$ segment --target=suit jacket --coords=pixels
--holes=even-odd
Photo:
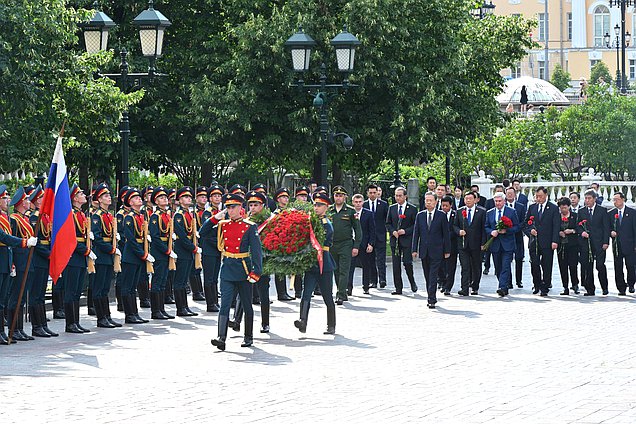
[[[375,241],[378,242],[386,243],[387,234],[386,227],[386,220],[388,212],[389,206],[387,202],[381,199],[377,199],[377,204],[376,209],[374,214],[375,236]],[[363,203],[363,208],[371,210],[371,205],[369,199]]]
[[[530,232],[532,228],[528,223],[532,217],[533,225],[537,232],[536,240],[540,249],[545,249],[550,248],[552,243],[560,243],[559,233],[561,224],[560,212],[558,206],[546,200],[541,219],[539,221],[538,213],[539,207],[538,203],[532,204],[528,209],[523,227],[523,232],[529,237],[531,237]]]
[[[405,234],[399,237],[399,246],[406,247],[411,247],[413,232],[413,228],[415,224],[415,220],[417,215],[417,209],[412,203],[405,202],[402,213],[406,218],[400,219],[398,215],[398,209],[399,205],[396,203],[389,207],[385,224],[390,236],[390,246],[395,247],[398,240],[392,236],[393,232],[401,229],[405,230]]]
[[[491,198],[485,201],[485,205],[484,206],[487,211],[495,207],[494,200],[495,199]]]
[[[494,253],[505,251],[515,251],[516,247],[516,240],[515,233],[520,230],[519,220],[518,220],[516,211],[508,206],[504,206],[503,215],[511,219],[512,223],[512,227],[508,229],[505,234],[500,234],[496,237],[494,239],[490,247],[490,251]],[[497,221],[497,209],[493,208],[488,211],[486,215],[485,230],[487,235],[492,238],[491,233],[496,229]]]
[[[458,252],[458,235],[454,232],[453,227],[457,215],[457,211],[452,209],[449,212],[450,216],[443,212],[446,217],[447,217],[448,225],[450,240],[450,253],[455,256]]]
[[[359,219],[362,231],[362,236],[360,246],[360,251],[365,251],[368,244],[375,246],[375,237],[376,231],[375,224],[374,215],[369,209],[362,208],[359,214],[358,220]]]
[[[453,198],[453,209],[457,210],[462,207],[464,206],[464,201],[462,196],[459,200],[454,197]]]
[[[430,228],[428,225],[428,210],[425,209],[417,214],[413,232],[412,245],[412,251],[417,252],[421,258],[427,257],[434,259],[442,260],[445,254],[451,253],[450,238],[450,229],[448,219],[443,211],[434,210]]]
[[[478,201],[477,204],[482,207],[484,208],[486,205],[487,199],[485,197],[481,196],[480,196]],[[486,210],[488,210],[487,208]]]
[[[615,207],[608,212],[609,216],[610,230],[616,231],[617,235],[613,242],[618,243],[619,253],[626,257],[634,255],[636,248],[636,210],[625,206],[623,210],[622,220],[617,219],[618,211]]]
[[[590,219],[589,211],[587,207],[580,208],[578,214],[579,224],[586,220],[586,226],[590,236],[590,243],[595,251],[599,251],[602,247],[603,244],[609,244],[609,234],[610,230],[609,223],[609,216],[606,208],[598,205],[596,205],[594,209],[592,218]],[[577,232],[580,236],[584,231],[584,225],[577,225]],[[587,240],[581,237],[581,247],[587,249]]]
[[[526,204],[520,203],[519,201],[515,201],[513,205],[520,223],[524,222],[527,211]],[[523,235],[524,235],[523,231],[519,231],[515,233],[518,250],[519,248],[523,249]],[[508,205],[508,202],[505,203]],[[522,227],[523,229],[523,224]]]
[[[526,206],[527,208],[528,204],[528,196],[523,193],[519,193],[517,197],[517,202],[522,204]]]
[[[485,228],[486,210],[479,206],[475,206],[475,210],[471,217],[471,222],[469,226],[467,218],[464,218],[463,213],[468,207],[464,206],[457,211],[453,225],[453,231],[457,236],[457,241],[459,249],[464,250],[479,250],[486,243],[487,239]],[[459,235],[459,231],[463,229],[467,232],[463,239]]]

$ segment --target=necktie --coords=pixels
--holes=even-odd
[[[373,201],[372,204],[372,212],[375,213],[376,207],[376,201]]]
[[[430,228],[432,220],[432,212],[429,211],[428,214],[428,218],[427,222],[428,228]]]
[[[467,219],[468,223],[468,225],[470,225],[472,221],[471,214],[472,209],[468,209]]]
[[[501,210],[498,210],[498,213],[497,222],[501,220],[502,212]]]
[[[400,204],[399,209],[398,215],[402,215],[402,207]]]
[[[589,212],[590,220],[593,216],[593,208],[589,208]]]
[[[622,211],[619,210],[619,224],[622,224],[622,220],[623,214],[622,216]]]
[[[541,221],[542,217],[543,209],[543,205],[540,205],[539,207],[538,220]]]

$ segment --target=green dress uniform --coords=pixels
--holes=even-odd
[[[333,245],[331,252],[336,264],[335,279],[337,290],[336,297],[337,301],[344,301],[348,300],[347,293],[347,288],[350,269],[352,258],[352,249],[359,249],[362,236],[362,232],[360,223],[356,216],[356,212],[353,207],[345,204],[338,210],[335,204],[329,207],[328,216],[332,223],[334,232],[333,239]]]

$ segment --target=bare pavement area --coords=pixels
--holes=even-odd
[[[253,348],[241,348],[242,334],[230,330],[227,352],[219,352],[209,342],[217,333],[215,314],[206,314],[204,302],[189,302],[199,316],[111,329],[96,329],[94,317],[82,316],[82,324],[92,332],[82,335],[63,333],[63,320],[51,320],[50,328],[61,336],[0,347],[0,404],[4,407],[1,422],[94,423],[149,422],[158,423],[202,422],[251,423],[325,422],[370,423],[636,423],[636,339],[634,335],[636,296],[618,297],[613,281],[612,263],[609,259],[610,296],[585,297],[581,295],[559,296],[560,282],[555,264],[553,289],[547,299],[532,295],[529,264],[524,265],[524,288],[511,290],[510,298],[498,299],[494,275],[484,276],[479,296],[458,297],[459,269],[452,297],[440,295],[437,310],[428,310],[421,266],[415,268],[420,291],[391,297],[392,282],[384,290],[372,289],[370,295],[362,294],[358,269],[353,298],[337,310],[337,336],[322,335],[326,325],[326,311],[319,296],[312,302],[306,335],[294,328],[299,301],[285,302],[273,301],[270,334],[260,334],[260,312],[255,305],[255,339]],[[114,319],[123,321],[122,313],[113,312]],[[145,318],[150,311],[140,310]]]

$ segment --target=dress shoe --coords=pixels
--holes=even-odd
[[[253,298],[252,300],[252,304],[255,305],[260,305],[260,299],[256,298]]]
[[[338,305],[343,305],[343,299],[339,298],[337,298],[335,303]]]
[[[419,290],[418,289],[417,285],[412,285],[411,288],[412,292],[415,293]]]
[[[489,269],[484,269],[483,271],[483,275],[488,275],[489,273]]]
[[[463,296],[469,296],[469,293],[465,291],[461,290],[460,289],[457,293],[458,295]]]
[[[395,291],[390,294],[392,295],[402,295],[402,291]]]
[[[569,295],[569,290],[565,290],[561,292],[560,295]]]
[[[575,294],[579,294],[580,293],[578,285],[576,285],[571,288],[572,290]]]
[[[294,325],[301,333],[305,333],[306,331],[306,322],[303,320],[298,319],[300,320],[294,320]]]
[[[219,306],[215,304],[214,304],[207,306],[206,312],[219,312]]]
[[[520,282],[516,284],[518,288],[523,288],[523,284]]]
[[[535,286],[533,289],[533,292],[532,293],[536,295],[537,294],[541,291],[540,290],[539,288]]]
[[[374,288],[374,289],[378,287],[377,283],[372,283],[370,286],[370,288]]]
[[[626,292],[622,291],[623,292],[619,292],[618,295],[621,296],[626,296]]]
[[[548,295],[548,293],[546,292],[541,292],[540,295],[542,297],[547,297]]]
[[[295,294],[295,298],[297,299],[301,299],[302,297],[302,292],[296,292]]]
[[[497,289],[496,292],[500,297],[505,297],[505,292],[501,289]]]
[[[634,293],[635,291],[635,289],[633,285],[630,285],[629,288],[629,293]]]
[[[347,289],[346,293],[347,293],[348,296],[352,296],[352,289]]]
[[[514,287],[512,283],[509,283],[508,285],[508,289],[513,289]]]
[[[385,288],[386,287],[386,283],[385,281],[381,281],[379,284],[380,289],[381,288]]]
[[[326,331],[323,332],[323,334],[328,335],[334,335],[335,333],[335,326],[328,326],[326,330]]]
[[[473,290],[471,293],[471,295],[477,295],[479,294],[477,290]]]
[[[595,296],[595,293],[591,293],[587,292],[589,293],[584,293],[584,296]]]
[[[449,291],[445,291],[442,293],[446,296],[451,296],[451,292]]]
[[[263,325],[261,328],[260,332],[263,333],[269,333],[270,330],[270,326],[268,325]]]
[[[363,293],[368,295],[369,293],[369,289],[363,289]]]
[[[224,351],[226,347],[225,340],[220,337],[219,338],[211,340],[211,344],[218,348],[219,350]]]
[[[253,342],[253,337],[251,336],[247,336],[243,338],[245,339],[244,340],[240,347],[248,347],[252,346]]]
[[[239,332],[240,330],[240,322],[229,320],[228,323],[229,328],[230,328],[234,331]]]
[[[603,290],[602,293],[604,295],[608,295],[609,293],[609,291],[607,290]]]
[[[281,301],[290,301],[295,299],[287,294],[285,294],[283,295],[278,296],[278,300]]]
[[[193,293],[192,298],[193,301],[204,301],[206,300],[204,294],[199,292],[195,293]]]
[[[436,308],[435,304],[428,303],[427,306],[430,309],[434,309]]]

